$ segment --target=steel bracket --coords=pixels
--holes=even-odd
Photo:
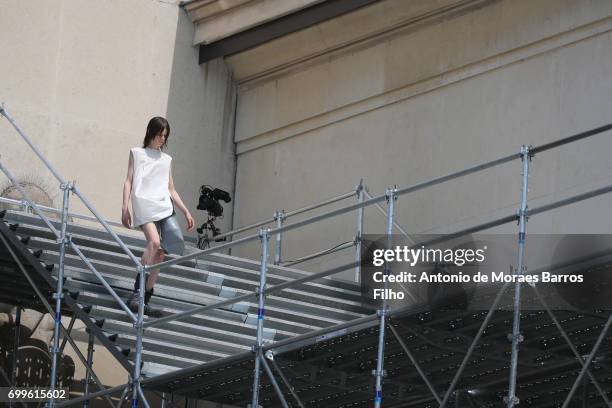
[[[514,396],[513,398],[512,396],[512,401],[511,406],[514,406],[520,404],[520,400],[518,397]],[[510,399],[510,397],[506,396],[503,399],[504,403],[507,404],[509,403]]]
[[[74,190],[74,186],[72,183],[68,182],[66,183],[60,183],[60,184],[59,188],[63,191],[67,190],[72,191]]]
[[[69,245],[72,241],[72,234],[66,234],[64,238],[59,237],[59,238],[56,239],[56,243],[58,244],[62,244]]]

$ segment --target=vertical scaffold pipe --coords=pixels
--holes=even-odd
[[[60,352],[59,342],[61,321],[61,311],[63,299],[63,283],[66,246],[69,242],[69,238],[66,232],[68,219],[69,205],[69,197],[73,187],[70,183],[61,183],[60,188],[63,192],[63,200],[61,218],[61,227],[60,236],[57,241],[59,244],[59,264],[56,289],[55,300],[56,301],[53,343],[51,348],[52,360],[50,388],[51,389],[48,407],[53,408],[54,404],[54,400],[53,396],[56,385],[57,374],[58,356]]]
[[[355,240],[356,246],[355,259],[356,263],[355,272],[355,282],[360,282],[361,262],[362,240],[363,231],[363,227],[364,207],[363,206],[358,209],[357,235]],[[363,203],[364,199],[364,192],[363,179],[361,179],[359,184],[356,188],[357,199],[359,203]]]
[[[257,314],[258,318],[257,323],[256,344],[253,348],[254,356],[254,374],[252,398],[251,408],[258,408],[260,378],[260,365],[262,356],[263,334],[265,297],[264,293],[266,286],[266,278],[268,253],[269,229],[259,229],[259,236],[262,243],[261,268],[260,271],[260,281],[258,289],[258,309]]]
[[[519,403],[520,401],[516,395],[516,382],[518,359],[519,344],[523,339],[520,333],[521,293],[521,282],[517,279],[515,285],[514,305],[513,328],[511,339],[512,343],[510,373],[509,380],[509,393],[506,399],[507,408],[511,408]],[[520,152],[522,163],[522,178],[521,201],[519,212],[518,256],[515,274],[524,274],[524,260],[526,223],[528,218],[527,213],[528,180],[529,174],[529,163],[531,159],[530,151],[530,147],[523,145]]]
[[[274,265],[279,265],[281,262],[282,232],[276,233],[275,250]],[[274,218],[276,221],[276,227],[281,228],[283,224],[284,218],[285,217],[284,210],[279,211],[275,211]]]
[[[137,331],[136,344],[136,351],[134,361],[134,368],[132,378],[132,408],[138,408],[138,402],[141,374],[140,369],[142,358],[142,340],[144,329],[143,325],[144,315],[144,299],[146,275],[145,268],[147,267],[140,265],[135,268],[140,277],[139,282],[139,306],[137,322],[133,324]]]
[[[17,305],[15,319],[13,347],[12,362],[11,369],[12,367],[11,377],[9,386],[16,387],[17,384],[15,384],[16,380],[17,369],[18,359],[18,353],[20,340],[21,322],[21,308]],[[9,400],[9,408],[13,406],[11,400]]]
[[[384,356],[385,334],[387,307],[388,307],[386,297],[388,286],[387,279],[384,279],[384,289],[381,309],[378,311],[380,320],[378,346],[377,365],[375,374],[376,385],[374,403],[375,408],[380,408],[382,403],[382,386],[384,374]],[[398,189],[395,188],[391,189],[387,189],[386,194],[388,205],[387,244],[387,249],[389,249],[392,243],[394,203],[397,197],[396,193]],[[389,274],[389,267],[388,263],[385,263],[384,272],[385,277]]]
[[[90,369],[87,372],[85,382],[85,386],[84,395],[86,398],[89,397],[89,391],[91,379],[91,369],[93,365],[94,341],[93,334],[89,332],[88,346],[87,355],[87,364]],[[83,408],[89,408],[89,399],[86,399],[83,403]]]

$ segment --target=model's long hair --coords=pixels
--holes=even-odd
[[[143,141],[143,148],[148,147],[151,141],[161,132],[165,129],[167,132],[167,136],[165,139],[164,143],[161,147],[161,149],[167,148],[167,144],[170,134],[170,126],[167,120],[162,117],[158,116],[152,118],[149,122],[147,126],[146,134]]]

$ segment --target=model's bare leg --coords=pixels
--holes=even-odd
[[[157,260],[159,251],[164,252],[161,250],[160,237],[154,223],[150,222],[143,225],[142,227],[147,243],[141,259],[142,265],[152,265],[159,262]],[[159,273],[159,269],[155,269],[150,272],[150,275],[145,285],[145,290],[148,291],[153,288],[156,280]],[[154,274],[155,278],[152,278]]]
[[[152,270],[147,280],[146,285],[146,291],[151,290],[154,286],[156,282],[160,270],[159,269],[156,269]],[[156,254],[152,263],[153,264],[159,263],[164,261],[165,257],[165,254],[163,249],[159,249]]]
[[[147,243],[141,259],[142,265],[152,265],[159,262],[159,252],[163,253],[163,250],[161,250],[160,239],[158,232],[154,223],[146,223],[142,227]],[[152,270],[145,284],[145,291],[144,295],[145,305],[145,314],[151,317],[162,317],[162,312],[148,306],[149,301],[154,292],[153,287],[159,273],[159,269],[155,270]],[[139,287],[139,280],[140,276],[138,274],[134,287],[134,291],[128,302],[128,307],[134,312],[138,311]]]

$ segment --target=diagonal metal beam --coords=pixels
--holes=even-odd
[[[138,394],[140,397],[142,402],[145,407],[146,408],[150,408],[150,406],[144,394],[142,387],[138,383]]]
[[[119,408],[123,405],[123,401],[124,401],[128,393],[129,389],[129,387],[125,387],[124,391],[123,391],[121,396],[117,404],[114,408]]]
[[[530,285],[540,302],[543,306],[553,322],[559,331],[569,347],[576,358],[580,363],[582,368],[585,368],[585,364],[582,356],[578,352],[568,335],[550,308],[548,304],[535,285],[532,286]],[[605,402],[607,406],[610,406],[610,402],[605,392],[591,372],[587,369],[587,374],[597,390]]]
[[[393,334],[395,338],[411,361],[413,365],[439,404],[443,403],[442,402],[435,389],[428,379],[415,358],[408,348],[403,340],[393,325],[389,323],[389,328]]]
[[[588,367],[591,363],[611,325],[612,325],[612,312],[608,318],[596,342],[586,360],[583,365],[581,370],[573,385],[568,394],[561,408],[567,408],[577,389]]]
[[[463,352],[465,351],[454,347],[439,344],[429,339],[425,336],[403,322],[398,321],[398,324],[415,336],[420,338],[422,341],[439,349],[454,352]],[[466,335],[456,332],[451,332],[447,330],[443,330],[432,325],[424,325],[427,329],[436,333],[457,336],[467,341],[471,339]],[[490,354],[475,351],[473,355],[479,356],[489,360],[507,363],[507,358],[503,358],[497,354],[497,356]],[[538,365],[521,363],[522,366],[529,367],[539,367]],[[501,345],[499,341],[492,340],[498,345]],[[466,326],[463,329],[470,327],[473,325]]]
[[[8,243],[6,238],[0,231],[0,239],[7,249],[9,253],[20,269],[47,310],[50,315],[54,317],[55,312],[33,280],[28,272]],[[70,343],[78,357],[85,366],[87,371],[90,372],[99,389],[103,391],[104,387],[92,368],[87,365],[86,359],[80,351],[67,330],[61,323],[60,327],[65,337]],[[107,402],[113,407],[112,401],[107,395],[106,398]]]
[[[274,376],[272,371],[266,361],[265,357],[261,354],[257,357],[260,359],[263,366],[275,391],[280,401],[283,408],[289,408],[285,398]]]
[[[281,379],[292,395],[300,408],[305,408],[304,404],[303,403],[297,394],[294,387],[291,385],[287,378],[282,371],[272,355],[272,358],[269,359],[272,364],[273,368],[277,371]]]
[[[104,389],[95,393],[90,394],[88,397],[83,396],[81,397],[75,398],[55,404],[57,408],[61,407],[70,406],[86,400],[90,400],[101,396],[105,396],[110,401],[111,407],[115,408],[108,395],[115,393],[125,388],[128,384],[123,384],[110,388]]]
[[[74,324],[76,320],[76,315],[73,315],[71,318],[67,331],[68,335],[70,335],[73,328]],[[63,351],[66,345],[67,341],[68,341],[66,336],[64,336],[62,343],[60,347],[60,353],[63,353]],[[35,330],[31,331],[34,332],[34,331]]]
[[[453,391],[475,348],[476,344],[477,344],[494,312],[496,307],[510,283],[505,283],[499,291],[484,320],[479,330],[469,348],[464,358],[443,399],[438,408],[444,408]]]

